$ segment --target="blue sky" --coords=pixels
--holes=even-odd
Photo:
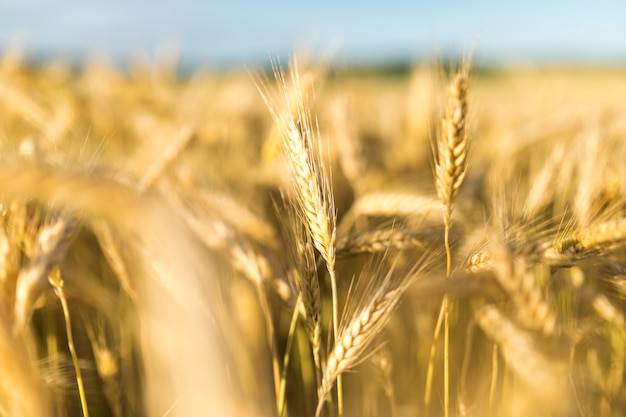
[[[410,60],[455,51],[468,51],[474,44],[476,57],[484,62],[513,63],[560,62],[588,64],[617,63],[626,64],[626,2],[622,1],[426,1],[399,2],[347,1],[288,2],[284,1],[183,1],[112,0],[108,1],[70,0],[45,1],[39,0],[0,0],[0,48],[16,43],[32,55],[61,56],[80,60],[95,54],[103,54],[122,61],[135,52],[154,54],[157,49],[168,42],[178,45],[183,61],[205,65],[237,66],[267,63],[269,55],[286,55],[296,47],[305,45],[319,52],[333,51],[334,62],[382,62],[386,60]]]

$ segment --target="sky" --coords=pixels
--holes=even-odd
[[[90,0],[0,0],[0,51],[16,45],[32,57],[59,57],[82,61],[94,56],[107,56],[119,62],[139,52],[153,56],[169,45],[175,45],[182,61],[192,65],[235,67],[267,63],[270,56],[284,56],[301,49],[330,56],[333,63],[366,63],[409,62],[423,58],[447,56],[472,51],[479,62],[509,65],[550,63],[626,65],[626,1],[494,1],[333,1],[228,1]]]

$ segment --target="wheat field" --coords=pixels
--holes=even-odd
[[[61,61],[30,63],[9,50],[0,61],[0,211],[0,416],[31,417],[84,416],[521,416],[620,416],[626,414],[626,164],[625,71],[615,69],[528,68],[497,69],[480,66],[466,58],[445,65],[425,63],[402,69],[343,70],[299,57],[273,62],[271,70],[196,71],[180,74],[174,61],[132,61],[124,71],[100,59],[75,68]]]

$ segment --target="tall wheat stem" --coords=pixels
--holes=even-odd
[[[89,417],[85,391],[81,372],[73,338],[69,309],[63,288],[64,284],[57,266],[50,272],[49,281],[61,303],[65,323],[68,346],[73,363],[75,371],[82,411],[84,417]]]
[[[302,304],[302,294],[300,294],[296,302],[290,323],[288,335],[284,354],[280,379],[280,383],[277,406],[278,416],[283,417],[286,411],[285,403],[286,399],[285,398],[287,377],[287,373],[291,355],[292,348],[299,316],[299,311]]]
[[[450,309],[448,295],[446,294],[443,299],[444,321],[444,413],[445,417],[448,417],[449,413],[449,307]],[[451,211],[449,208],[444,217],[444,243],[446,254],[446,277],[449,278],[451,274],[451,251],[449,243],[449,235]]]

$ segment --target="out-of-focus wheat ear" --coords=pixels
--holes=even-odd
[[[4,309],[0,309],[0,368],[2,372],[3,385],[0,391],[0,409],[5,416],[26,417],[49,417],[53,416],[49,393],[45,390],[43,381],[39,375],[29,354],[29,349],[22,333],[18,334],[14,333],[14,324],[12,320]]]
[[[472,254],[468,259],[466,265],[466,269],[474,273],[492,270],[494,265],[491,252],[487,251],[479,251]]]
[[[202,203],[198,204],[199,199],[191,198],[186,194],[181,193],[179,188],[163,183],[162,188],[170,198],[171,203],[176,207],[180,216],[187,225],[189,229],[209,250],[221,252],[229,259],[233,267],[256,286],[264,286],[271,289],[284,301],[289,304],[293,304],[294,297],[291,289],[285,281],[287,275],[278,266],[277,262],[270,259],[267,251],[263,252],[245,237],[238,234],[231,226],[221,219],[208,207]]]
[[[47,284],[47,277],[52,267],[60,262],[80,227],[79,221],[61,213],[42,226],[38,234],[32,258],[21,270],[17,278],[15,307],[14,309],[16,329],[22,329],[30,318],[33,305]]]
[[[373,192],[361,196],[356,199],[351,209],[344,218],[349,217],[358,218],[362,216],[383,217],[415,217],[421,220],[425,220],[433,223],[441,221],[441,204],[434,197],[405,192]],[[347,222],[344,219],[342,223]]]
[[[483,304],[475,310],[475,317],[479,325],[488,337],[497,343],[506,363],[525,384],[537,399],[545,400],[545,404],[557,409],[561,408],[570,409],[568,368],[566,363],[547,355],[537,345],[531,334],[517,327],[495,306],[488,304]],[[556,403],[553,398],[561,398]]]
[[[553,334],[556,328],[556,315],[552,308],[544,297],[541,290],[538,285],[534,274],[530,267],[525,264],[521,259],[515,259],[505,248],[501,248],[497,253],[495,264],[496,277],[499,283],[516,306],[518,317],[522,323],[529,328],[540,331],[545,335],[549,335]]]
[[[406,229],[397,228],[399,229],[390,229],[374,230],[357,233],[341,238],[337,242],[337,257],[342,258],[367,253],[371,253],[384,252],[390,249],[396,249],[400,250],[409,248],[424,249],[431,247],[443,241],[443,235],[432,232],[416,232]]]
[[[572,255],[578,257],[583,257],[592,253],[604,250],[610,250],[623,245],[626,243],[626,217],[616,219],[594,224],[587,227],[576,230],[570,233],[565,233],[556,240],[552,246],[553,253],[547,253],[546,257],[559,257],[559,255]]]
[[[611,356],[611,365],[602,385],[604,390],[614,396],[618,393],[623,384],[624,378],[624,371],[626,367],[626,353],[623,346],[626,342],[626,321],[623,313],[603,294],[595,294],[593,301],[593,307],[597,314],[612,325],[609,331],[610,336]]]
[[[101,249],[109,264],[116,275],[123,290],[132,298],[136,299],[136,293],[131,282],[130,275],[124,255],[121,249],[121,243],[115,232],[109,223],[102,221],[92,221],[92,229],[95,234]]]
[[[152,160],[149,166],[141,178],[138,185],[140,191],[144,191],[150,187],[155,182],[165,169],[184,149],[193,137],[193,126],[186,124],[175,130],[168,126],[163,130],[169,133],[171,132],[172,136],[170,140],[164,142],[168,144],[164,150],[158,154],[156,159]]]

